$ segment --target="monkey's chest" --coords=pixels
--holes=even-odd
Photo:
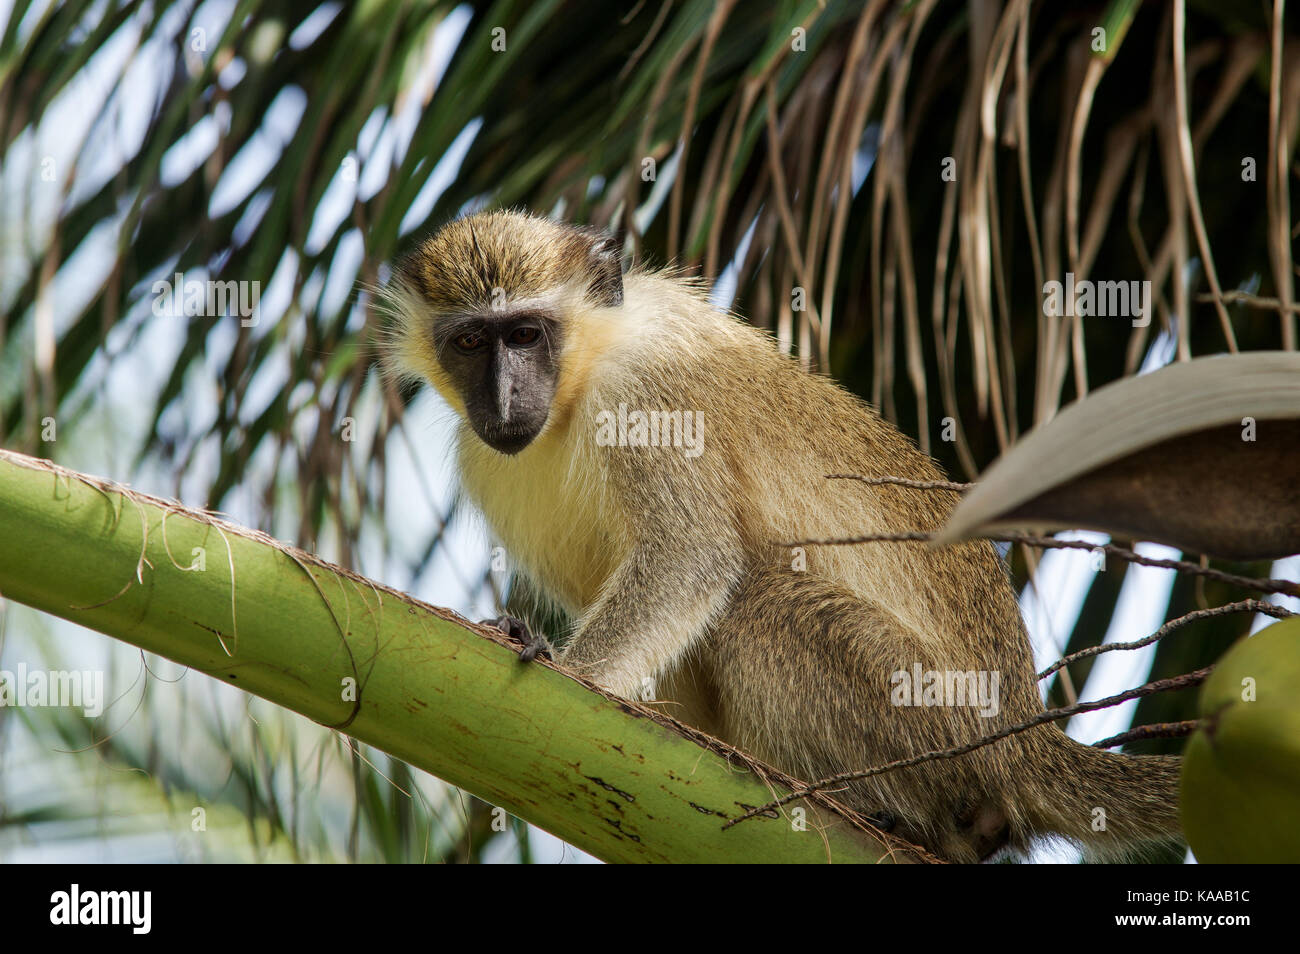
[[[626,536],[612,531],[618,524],[611,501],[596,473],[572,466],[573,460],[540,445],[511,458],[472,451],[462,455],[461,471],[464,488],[482,511],[494,535],[500,540],[514,562],[569,613],[578,616],[596,600],[604,583],[626,555]]]

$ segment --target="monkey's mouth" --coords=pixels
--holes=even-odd
[[[486,423],[474,428],[481,439],[491,448],[506,455],[515,455],[524,449],[537,437],[541,430],[541,426],[517,426]]]

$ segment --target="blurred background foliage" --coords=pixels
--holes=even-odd
[[[775,335],[779,346],[870,399],[959,479],[972,479],[1023,432],[1094,387],[1141,369],[1203,353],[1296,347],[1290,191],[1300,98],[1296,23],[1282,3],[980,0],[529,2],[9,2],[0,4],[0,426],[2,444],[212,508],[391,583],[417,588],[443,552],[460,503],[425,477],[399,484],[390,469],[410,466],[431,441],[425,418],[375,375],[371,302],[364,285],[385,281],[388,263],[449,217],[489,204],[521,206],[618,230],[635,258],[677,262],[718,282],[717,299]],[[182,831],[144,856],[391,860],[479,860],[501,841],[500,857],[530,857],[518,823],[496,832],[487,806],[272,706],[205,687],[153,658],[125,666],[111,726],[54,710],[0,711],[5,748],[0,847],[88,839]],[[1042,287],[1070,271],[1079,279],[1152,281],[1152,323],[1044,317]],[[257,321],[156,314],[153,285],[174,276],[260,284]],[[1150,679],[1204,667],[1252,625],[1247,617],[1199,621],[1155,651]],[[1112,624],[1127,568],[1114,562],[1093,577],[1076,618],[1055,619],[1057,651],[1098,643]],[[485,552],[454,558],[466,580],[464,612],[501,601],[502,585]],[[70,645],[51,622],[7,608],[5,638],[30,640],[47,660]],[[1179,578],[1161,618],[1250,594]],[[1191,718],[1193,692],[1144,699],[1136,723]],[[1053,677],[1049,700],[1071,702],[1093,663],[1088,659]],[[192,806],[203,805],[222,837],[189,842]],[[415,546],[397,532],[417,510],[433,519]],[[1018,585],[1038,568],[1032,553],[1009,553]],[[1154,740],[1141,751],[1178,751],[1180,740]]]

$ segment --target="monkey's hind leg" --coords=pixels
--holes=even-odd
[[[926,670],[980,669],[973,659],[942,658],[943,651],[914,632],[889,611],[811,574],[768,569],[750,569],[696,658],[688,664],[691,683],[711,686],[715,700],[708,730],[787,773],[810,781],[877,765],[977,738],[990,729],[974,708],[896,705],[897,672],[910,676],[917,662]],[[1013,803],[997,785],[987,756],[975,755],[935,761],[848,783],[831,794],[854,810],[876,818],[899,835],[953,861],[977,861],[998,852],[1020,828]],[[673,672],[665,682],[667,688],[684,683],[686,672]]]

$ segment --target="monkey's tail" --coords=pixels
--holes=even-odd
[[[1088,857],[1099,860],[1113,858],[1139,846],[1156,846],[1173,842],[1181,835],[1178,807],[1181,760],[1178,756],[1139,756],[1120,754],[1080,744],[1054,728],[1040,738],[1048,747],[1047,766],[1039,792],[1028,793],[1026,815],[1035,834],[1058,833],[1079,843]]]

